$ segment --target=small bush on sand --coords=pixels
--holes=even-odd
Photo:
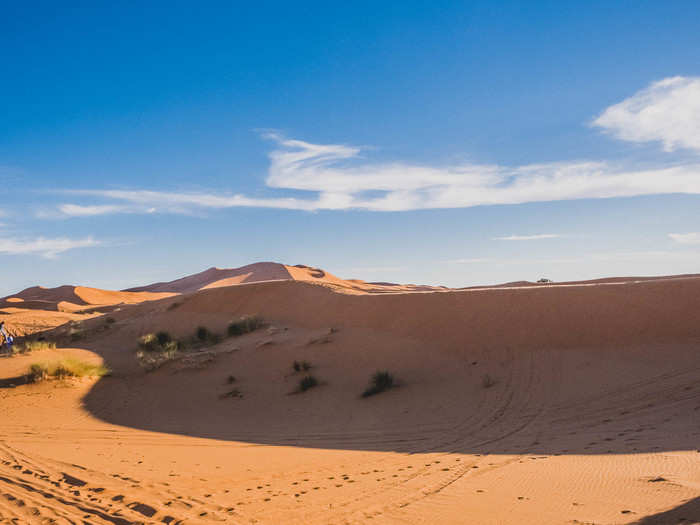
[[[178,341],[172,339],[169,333],[161,330],[160,332],[147,334],[138,339],[138,343],[139,349],[146,352],[162,353],[169,352],[174,352],[178,350],[180,345]]]
[[[47,366],[44,364],[35,363],[30,365],[29,371],[27,374],[27,378],[28,382],[33,383],[38,382],[44,379],[47,375]]]
[[[109,325],[110,324],[114,324],[116,321],[117,320],[113,317],[108,317],[106,318],[105,319],[105,323]]]
[[[258,316],[247,316],[235,321],[234,321],[229,324],[227,332],[230,337],[237,336],[252,332],[264,326],[264,323],[262,318]]]
[[[388,390],[394,387],[394,377],[387,371],[376,371],[370,379],[370,383],[367,389],[362,393],[362,397],[368,397]]]
[[[172,310],[176,309],[182,305],[182,302],[172,302],[167,308],[168,311],[172,311]]]
[[[303,371],[307,371],[311,369],[311,364],[307,361],[296,361],[295,359],[292,366],[294,371],[297,372]]]
[[[231,375],[229,375],[226,382],[229,384],[231,384],[235,382],[236,380],[235,376]]]
[[[298,390],[300,392],[304,392],[314,387],[318,386],[319,383],[315,376],[311,375],[307,375],[300,379]]]
[[[194,346],[209,345],[214,345],[219,343],[221,339],[219,335],[212,332],[207,328],[203,326],[201,326],[196,329],[194,340]]]
[[[203,326],[199,326],[196,331],[196,335],[197,339],[204,342],[205,341],[211,336],[211,332],[205,327]]]
[[[136,355],[137,360],[142,367],[148,371],[155,370],[167,362],[175,358],[180,348],[180,343],[172,338],[169,333],[162,331],[160,332],[147,334],[138,339],[138,343],[139,349]]]
[[[235,388],[218,396],[220,399],[231,398],[241,398],[244,396],[243,395],[239,389]]]
[[[108,375],[110,372],[108,368],[102,365],[98,365],[71,358],[65,358],[57,361],[46,363],[32,363],[27,374],[27,381],[34,383],[47,379],[64,379],[74,377],[102,377]]]
[[[56,348],[56,343],[47,341],[33,340],[26,340],[12,346],[11,350],[13,354],[24,354],[36,351],[47,350],[51,350]]]
[[[486,374],[482,377],[482,387],[485,388],[489,388],[495,385],[496,382],[490,375]]]

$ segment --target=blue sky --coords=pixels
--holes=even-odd
[[[213,266],[233,267],[261,260],[317,265],[343,277],[463,286],[544,277],[561,280],[617,275],[644,275],[700,272],[700,68],[698,64],[700,4],[694,1],[652,2],[446,2],[258,3],[149,2],[147,7],[94,2],[67,9],[52,2],[25,4],[0,2],[0,47],[2,54],[0,149],[0,269],[0,296],[33,284],[52,286],[69,282],[116,289],[180,276]]]

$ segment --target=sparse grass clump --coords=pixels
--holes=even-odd
[[[227,332],[230,337],[243,335],[254,331],[264,326],[264,322],[262,318],[258,316],[246,316],[229,324]]]
[[[387,371],[376,371],[370,379],[370,383],[367,389],[362,393],[362,397],[367,397],[381,393],[394,387],[395,383],[394,377]]]
[[[208,345],[214,345],[219,343],[221,339],[219,335],[212,332],[207,328],[203,326],[199,326],[196,330],[193,342],[195,346]]]
[[[56,343],[43,340],[25,340],[12,346],[10,351],[14,354],[25,354],[36,351],[48,350],[52,350],[56,348]]]
[[[147,334],[138,339],[139,350],[137,352],[136,357],[140,365],[148,371],[155,370],[167,362],[172,360],[177,354],[180,348],[180,343],[172,338],[168,332],[160,331],[161,332]]]
[[[211,333],[206,327],[202,326],[199,326],[196,331],[196,335],[197,339],[201,341],[205,341],[210,337]]]
[[[139,349],[146,352],[158,353],[175,352],[179,349],[179,342],[173,339],[169,333],[161,330],[160,332],[147,334],[138,339],[138,343]]]
[[[293,369],[295,372],[306,371],[310,370],[312,366],[311,365],[308,361],[297,361],[295,360],[292,365]]]
[[[242,392],[237,388],[235,388],[218,396],[220,399],[231,398],[242,398],[243,396]]]
[[[298,392],[304,392],[310,389],[319,385],[319,383],[316,377],[312,375],[307,375],[302,377],[299,383]]]
[[[72,358],[65,358],[57,361],[46,363],[32,363],[27,374],[27,381],[33,383],[48,379],[62,379],[84,377],[102,377],[107,375],[111,372],[107,367],[86,362]]]
[[[489,374],[485,374],[482,378],[482,387],[485,388],[489,388],[495,385],[497,383],[496,382]]]

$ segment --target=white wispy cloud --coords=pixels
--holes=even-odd
[[[119,213],[140,212],[140,210],[128,206],[116,205],[86,205],[64,204],[59,206],[60,213],[66,216],[81,217],[89,217]]]
[[[357,209],[376,211],[399,211],[562,200],[603,198],[675,193],[700,194],[700,164],[694,164],[644,169],[631,169],[602,162],[579,162],[536,164],[517,167],[471,164],[443,167],[436,167],[399,163],[358,162],[361,149],[340,145],[318,145],[296,140],[279,139],[279,147],[272,152],[267,185],[271,188],[283,190],[298,190],[313,193],[308,197],[254,198],[239,194],[153,191],[147,190],[79,190],[67,192],[76,196],[117,201],[118,204],[63,204],[59,209],[64,216],[87,216],[111,213],[189,213],[197,209],[219,209],[237,207],[259,207],[310,211]]]
[[[675,241],[682,244],[700,244],[700,232],[690,232],[688,233],[669,233],[668,236]]]
[[[600,127],[619,139],[635,142],[660,141],[667,152],[680,148],[687,148],[700,151],[700,77],[689,77],[675,76],[658,81],[619,103],[609,107],[594,121],[593,125]]]
[[[462,258],[460,259],[455,259],[446,261],[447,263],[454,264],[479,264],[491,262],[497,260],[490,258]]]
[[[513,235],[497,237],[493,238],[493,240],[518,241],[538,240],[545,239],[560,238],[564,236],[560,234],[536,234],[534,235]]]
[[[340,144],[317,144],[269,133],[264,136],[277,144],[269,155],[270,162],[265,182],[268,190],[294,192],[294,197],[251,197],[240,193],[133,190],[81,190],[62,192],[90,200],[87,204],[65,203],[57,209],[61,216],[86,217],[116,213],[194,213],[198,210],[240,207],[258,207],[309,211],[359,209],[374,211],[400,211],[424,209],[452,208],[580,199],[594,199],[676,193],[700,194],[700,162],[646,167],[600,161],[570,161],[511,166],[466,163],[449,165],[429,165],[401,162],[378,162],[365,159],[362,155],[364,148]],[[632,141],[661,141],[668,152],[680,147],[700,150],[700,78],[672,77],[657,82],[627,99],[606,109],[593,123],[619,138]]]
[[[77,190],[65,192],[80,196],[114,200],[124,202],[129,204],[109,205],[93,205],[61,204],[58,209],[63,216],[76,217],[84,217],[120,213],[174,213],[189,214],[198,209],[221,209],[239,207],[256,207],[301,210],[311,211],[319,209],[313,201],[293,198],[273,198],[267,199],[251,198],[241,195],[229,195],[189,192],[170,192],[143,190]]]
[[[46,258],[53,258],[62,253],[73,249],[98,246],[100,242],[90,237],[82,239],[58,238],[49,238],[39,237],[35,239],[0,238],[0,254],[14,255],[33,254],[39,255]]]

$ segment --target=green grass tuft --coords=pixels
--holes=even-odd
[[[376,371],[370,379],[370,383],[367,389],[362,393],[362,397],[368,397],[389,390],[395,386],[395,381],[393,376],[387,371]]]

